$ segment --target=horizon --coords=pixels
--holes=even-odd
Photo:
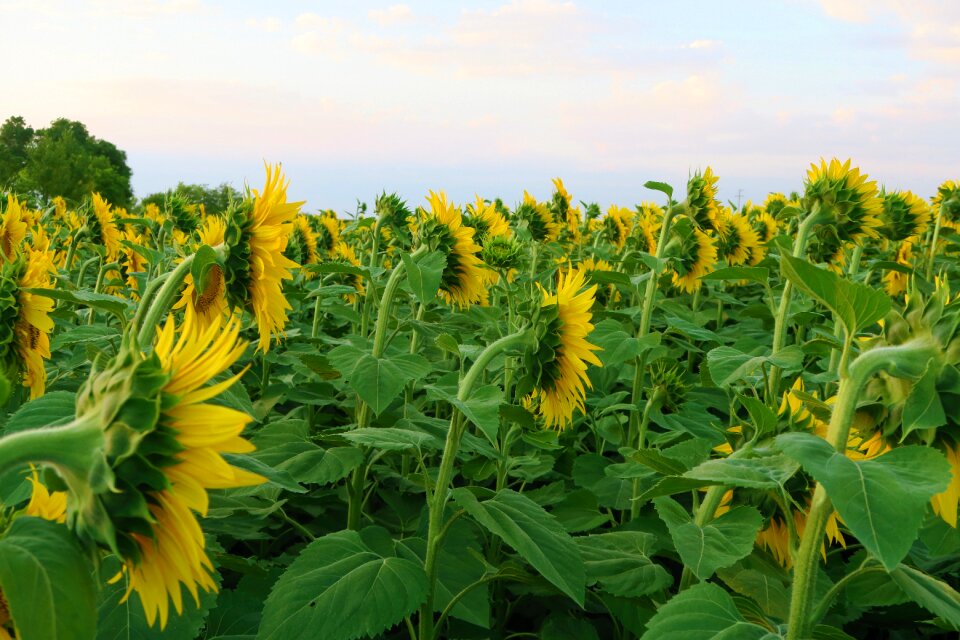
[[[800,190],[808,166],[822,157],[849,158],[880,185],[929,197],[941,181],[957,177],[959,136],[952,118],[960,106],[960,5],[938,0],[913,2],[850,0],[745,1],[731,7],[691,1],[669,7],[614,3],[520,0],[449,5],[435,2],[379,3],[276,2],[266,12],[255,3],[188,0],[83,1],[0,2],[0,20],[22,26],[0,42],[0,50],[23,72],[11,75],[2,117],[21,115],[36,129],[59,117],[77,120],[127,153],[137,197],[174,187],[177,182],[260,186],[263,162],[282,162],[293,200],[306,200],[305,211],[352,211],[358,198],[370,205],[380,191],[396,192],[414,206],[432,189],[445,191],[459,204],[479,196],[517,202],[525,189],[542,201],[552,193],[551,178],[561,177],[576,201],[626,205],[659,197],[641,185],[655,179],[681,189],[689,173],[710,166],[718,174],[721,200],[761,202],[768,192]]]

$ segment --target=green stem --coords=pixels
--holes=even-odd
[[[71,268],[74,256],[77,248],[82,238],[86,235],[87,231],[86,226],[82,226],[74,235],[68,249],[65,262],[65,267],[67,271]]]
[[[939,239],[940,232],[942,227],[943,209],[942,203],[938,209],[936,221],[930,246],[926,270],[926,279],[929,281],[932,277],[934,261],[936,253],[936,249]]]
[[[98,255],[94,257],[90,258],[82,263],[78,271],[78,277],[77,275],[76,285],[77,289],[82,289],[83,285],[83,281],[85,277],[88,267],[101,259]]]
[[[852,336],[847,336],[843,343],[842,353],[832,349],[828,370],[832,373],[836,373],[845,367],[847,363],[843,356],[849,359],[850,344],[852,340]],[[849,279],[853,281],[858,273],[864,249],[863,245],[857,245],[854,250],[848,272]],[[840,340],[844,333],[842,322],[841,324],[835,316],[834,321],[834,337]]]
[[[433,604],[437,575],[436,561],[442,540],[443,518],[448,498],[448,490],[453,478],[456,459],[466,422],[458,409],[454,408],[447,435],[435,486],[429,498],[429,513],[425,568],[429,586],[427,599],[420,609],[419,624],[419,635],[422,640],[434,638]],[[487,346],[481,353],[460,382],[457,400],[465,401],[469,398],[475,385],[481,378],[483,372],[493,359],[505,350],[518,346],[532,343],[535,334],[530,330],[526,329],[501,338]]]
[[[154,278],[148,283],[140,300],[131,326],[137,327],[141,326],[142,318],[151,305],[151,302],[155,294],[169,277],[169,273],[163,273]]]
[[[662,402],[664,395],[664,390],[658,386],[647,400],[643,412],[638,434],[637,445],[637,449],[641,450],[645,449],[646,443],[646,439],[650,418],[650,414],[655,407],[659,407]],[[640,478],[634,478],[632,485],[632,497],[630,513],[631,520],[638,517],[641,506],[638,501],[640,485]]]
[[[846,586],[855,579],[865,574],[876,572],[885,572],[884,568],[880,566],[872,566],[866,567],[862,566],[842,578],[828,590],[811,616],[811,624],[815,625],[826,615],[833,601]]]
[[[379,250],[379,241],[381,230],[382,218],[378,218],[373,230],[372,245],[368,263],[368,268],[371,272],[377,266]],[[363,307],[361,315],[361,331],[360,335],[366,337],[369,325],[369,318],[371,311],[373,296],[365,294]]]
[[[931,339],[919,339],[897,346],[883,347],[864,352],[853,361],[848,368],[848,375],[841,378],[836,402],[833,408],[826,438],[836,451],[841,452],[845,450],[856,407],[863,389],[869,380],[882,370],[899,377],[918,376],[937,353],[938,349]],[[828,517],[834,510],[823,484],[817,483],[795,563],[787,640],[799,640],[808,638],[815,619],[810,615],[815,591],[818,556]]]
[[[101,461],[105,444],[103,429],[96,418],[78,418],[69,424],[58,427],[46,427],[15,432],[0,438],[0,474],[27,463],[46,464],[56,468],[65,479],[77,478],[84,482],[91,474],[100,455]]]
[[[784,346],[787,324],[787,317],[792,295],[792,283],[789,279],[785,281],[775,322],[771,354],[776,355]],[[793,257],[800,258],[804,257],[810,234],[814,226],[822,220],[818,209],[814,209],[800,223],[795,240],[792,253]],[[770,374],[768,392],[768,402],[774,402],[779,393],[780,369],[772,366]]]
[[[138,338],[138,344],[142,347],[151,343],[157,327],[174,303],[186,276],[190,271],[194,257],[194,253],[183,259],[179,265],[169,274],[155,298],[149,307],[148,311],[144,313],[142,324],[135,328],[139,331]]]
[[[101,289],[105,275],[109,270],[118,268],[118,263],[113,262],[105,264],[101,263],[98,274],[93,293],[99,293]],[[88,319],[88,325],[93,325],[96,318],[96,311],[94,307],[90,307],[90,313]]]

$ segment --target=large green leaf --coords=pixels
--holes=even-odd
[[[490,498],[481,501],[467,488],[457,488],[451,494],[456,503],[485,528],[508,544],[546,579],[582,606],[584,602],[586,578],[584,564],[577,546],[574,541],[556,519],[527,497],[509,489],[503,489]]]
[[[715,484],[756,489],[778,489],[797,472],[799,465],[787,456],[781,454],[754,458],[737,458],[711,459],[684,473],[682,477],[705,481]]]
[[[415,260],[405,253],[400,254],[406,269],[409,286],[421,304],[429,304],[437,297],[443,272],[447,264],[447,258],[442,252],[434,251],[421,256]]]
[[[678,594],[661,607],[647,625],[647,631],[640,640],[758,640],[769,635],[767,630],[757,625],[747,622],[737,609],[731,596],[720,587],[709,583],[700,583]]]
[[[288,420],[266,425],[257,432],[253,440],[258,449],[251,456],[278,470],[285,471],[302,483],[330,484],[345,477],[362,463],[364,457],[362,451],[355,447],[333,447],[325,450],[310,440],[308,424],[304,421],[298,420]]]
[[[62,289],[28,288],[23,291],[36,295],[89,307],[110,313],[120,320],[121,324],[125,323],[125,313],[134,306],[129,300],[110,295],[85,291],[70,291]]]
[[[746,556],[753,550],[754,543],[763,521],[761,514],[754,507],[738,506],[700,527],[679,503],[667,496],[654,500],[657,512],[668,528],[678,553],[686,566],[701,580],[709,578],[717,569],[730,566]]]
[[[421,356],[414,354],[378,358],[366,352],[356,363],[349,375],[349,384],[370,407],[378,415],[395,399],[399,396],[407,382],[425,376],[430,370],[430,363]]]
[[[574,538],[583,557],[589,584],[599,583],[603,590],[613,595],[629,597],[640,597],[669,587],[673,581],[671,575],[662,567],[652,562],[648,557],[654,536],[650,534],[636,531],[620,531]]]
[[[946,424],[947,418],[937,388],[937,379],[941,369],[932,359],[923,374],[912,386],[903,407],[902,430],[903,438],[914,430],[936,428]]]
[[[793,344],[773,355],[759,355],[751,356],[732,347],[724,346],[718,347],[708,352],[707,357],[710,375],[716,385],[723,387],[728,386],[736,382],[758,374],[762,365],[776,367],[786,372],[797,371],[802,366],[803,354],[799,347]]]
[[[894,569],[906,555],[916,537],[930,498],[946,489],[951,477],[950,467],[942,454],[933,449],[917,446],[899,447],[875,459],[854,461],[837,452],[823,439],[811,434],[791,433],[778,436],[777,444],[785,453],[799,462],[807,472],[823,485],[836,510],[847,526],[868,551],[878,558],[888,571]]]
[[[74,419],[76,396],[74,392],[60,391],[53,391],[28,402],[20,407],[9,419],[5,426],[5,431],[8,433],[47,426],[62,425]]]
[[[877,289],[845,279],[825,269],[817,267],[802,259],[783,254],[781,258],[781,271],[797,288],[806,293],[831,310],[847,330],[848,335],[852,335],[883,318],[891,308],[891,300],[882,289]]]
[[[88,640],[93,637],[96,625],[96,590],[92,577],[92,569],[87,562],[85,554],[67,528],[63,525],[38,518],[25,516],[16,519],[0,542],[0,585],[21,640]]]
[[[327,640],[349,640],[369,636],[376,636],[410,614],[425,601],[427,593],[427,579],[422,565],[396,555],[394,546],[384,530],[371,528],[361,532],[342,531],[319,538],[303,549],[274,587],[265,604],[262,622],[257,638],[261,640],[282,640],[312,637]]]
[[[953,626],[955,630],[960,630],[960,594],[952,587],[945,582],[911,567],[901,565],[889,573],[893,580],[909,598],[927,610],[941,618]]]

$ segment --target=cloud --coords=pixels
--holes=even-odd
[[[368,17],[382,27],[386,27],[400,23],[412,21],[413,17],[413,11],[408,5],[402,4],[388,6],[386,9],[373,9],[368,12]]]
[[[276,17],[267,17],[260,19],[250,18],[245,21],[245,24],[250,27],[256,29],[269,33],[276,33],[280,31],[282,27],[282,21]]]

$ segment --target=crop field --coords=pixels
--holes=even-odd
[[[960,625],[960,367],[960,183],[946,181],[933,195],[886,190],[849,161],[824,158],[797,172],[795,194],[770,193],[764,202],[721,202],[712,169],[694,171],[686,184],[637,183],[636,202],[604,207],[578,200],[559,179],[528,192],[456,202],[439,190],[411,202],[385,191],[351,214],[310,210],[287,198],[288,178],[279,165],[266,165],[264,179],[213,210],[180,191],[124,209],[95,192],[72,200],[9,192],[0,204],[0,614],[0,638],[246,640],[458,639],[829,640],[884,638],[955,638]]]

